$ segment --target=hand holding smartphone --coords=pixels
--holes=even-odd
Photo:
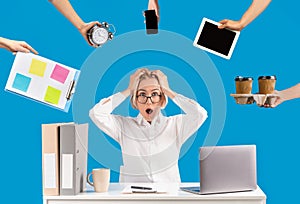
[[[149,34],[157,34],[158,32],[158,22],[157,17],[155,11],[156,10],[146,10],[145,13],[146,29],[146,33]]]

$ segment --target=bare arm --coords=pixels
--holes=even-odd
[[[68,0],[50,0],[51,3],[55,6],[57,10],[65,16],[75,27],[79,30],[83,27],[85,23],[84,22],[78,15]]]
[[[257,16],[261,14],[269,4],[272,1],[270,0],[253,0],[252,4],[250,6],[246,12],[244,14],[240,20],[236,21],[225,19],[219,22],[222,24],[219,27],[220,29],[227,28],[240,31],[241,30],[254,20]]]
[[[160,15],[159,6],[158,4],[158,0],[149,0],[148,3],[148,10],[155,10],[158,21],[159,21]]]
[[[14,54],[19,51],[27,53],[32,52],[36,54],[38,54],[38,52],[27,43],[25,41],[21,41],[11,40],[6,38],[0,37],[0,48],[3,48],[8,50],[9,51],[13,52]]]
[[[89,29],[96,24],[100,25],[100,23],[96,21],[85,23],[80,17],[74,9],[69,0],[50,0],[51,3],[55,6],[57,10],[61,13],[76,27],[84,38],[88,43],[89,45],[93,46],[88,40],[86,34]]]
[[[296,85],[287,89],[280,91],[275,91],[276,94],[278,94],[278,97],[274,105],[272,105],[272,107],[276,107],[277,106],[285,101],[294,99],[299,98],[300,98],[300,83]]]

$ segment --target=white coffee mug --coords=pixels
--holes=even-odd
[[[110,179],[110,169],[104,168],[99,168],[97,169],[93,169],[92,172],[87,175],[87,182],[92,186],[93,186],[96,192],[107,192],[108,190]],[[93,182],[90,181],[90,175],[92,175]]]

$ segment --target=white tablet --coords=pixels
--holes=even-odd
[[[221,24],[220,23],[212,21],[212,20],[205,18],[203,18],[193,44],[195,47],[200,48],[204,50],[227,59],[230,59],[239,36],[240,32],[228,29],[220,29],[217,27]]]

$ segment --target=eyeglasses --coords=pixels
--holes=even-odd
[[[145,104],[148,100],[149,98],[152,103],[156,103],[160,102],[161,98],[161,95],[159,95],[156,93],[152,94],[151,96],[147,96],[143,94],[137,96],[137,101],[142,104]]]

